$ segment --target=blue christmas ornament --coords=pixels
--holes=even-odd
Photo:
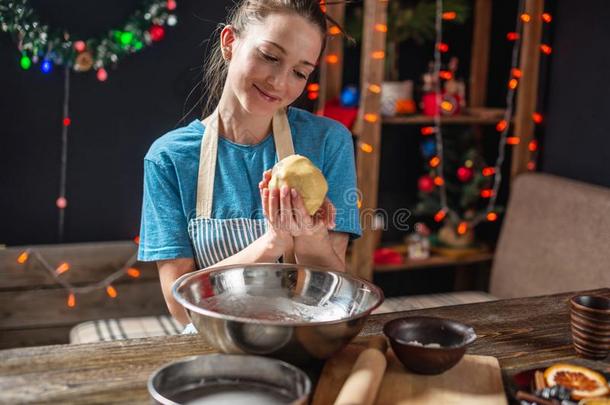
[[[359,92],[357,87],[353,85],[347,85],[343,90],[340,97],[341,105],[345,107],[355,107],[358,105],[359,97]]]
[[[41,67],[41,71],[46,74],[52,71],[52,66],[53,68],[52,62],[46,59],[42,62]]]
[[[435,140],[431,139],[428,139],[422,143],[421,147],[423,156],[427,158],[428,158],[435,155],[436,153],[436,145]]]

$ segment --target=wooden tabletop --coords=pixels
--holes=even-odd
[[[147,378],[156,369],[165,363],[181,357],[214,352],[212,348],[203,343],[197,335],[185,336],[173,336],[76,345],[59,345],[14,349],[0,351],[0,403],[51,403],[74,404],[113,403],[150,404],[150,399],[146,387]],[[468,353],[494,356],[498,358],[506,379],[519,370],[542,366],[562,360],[610,371],[610,358],[603,361],[591,361],[578,358],[571,345],[567,300],[573,293],[515,299],[387,314],[371,316],[360,336],[381,335],[383,324],[392,319],[407,315],[429,315],[447,318],[473,325],[479,339],[469,348]],[[610,289],[606,288],[590,292],[610,297]]]

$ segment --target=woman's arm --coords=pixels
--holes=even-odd
[[[178,321],[184,325],[190,322],[186,310],[174,299],[171,290],[173,283],[181,276],[196,269],[195,261],[191,258],[176,259],[157,261],[157,265],[164,298],[171,315]],[[267,232],[241,251],[207,268],[217,267],[225,265],[250,263],[275,262],[281,256],[286,248],[275,238],[268,232]]]
[[[170,313],[176,320],[184,325],[189,324],[189,318],[185,310],[174,298],[171,291],[172,285],[174,281],[184,274],[195,270],[195,261],[191,258],[182,258],[178,259],[164,260],[157,261],[157,265],[163,294],[165,301]]]
[[[345,271],[345,258],[349,238],[347,234],[340,232],[329,231],[323,237],[302,235],[294,238],[295,249],[295,256],[297,263],[302,264],[324,267],[339,271]]]

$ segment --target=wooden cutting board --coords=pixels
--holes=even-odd
[[[463,404],[474,405],[507,405],[507,400],[504,392],[500,367],[496,357],[486,356],[466,355],[455,367],[440,375],[431,376],[419,375],[407,371],[389,348],[386,356],[388,363],[379,391],[376,402],[377,405]],[[326,362],[315,391],[312,405],[328,405],[333,404],[357,357],[365,347],[360,345],[350,344],[342,351]]]

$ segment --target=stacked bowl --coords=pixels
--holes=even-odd
[[[577,353],[585,357],[593,359],[602,359],[606,358],[610,349],[610,298],[592,295],[578,295],[570,298],[571,320],[571,328],[574,347]]]

